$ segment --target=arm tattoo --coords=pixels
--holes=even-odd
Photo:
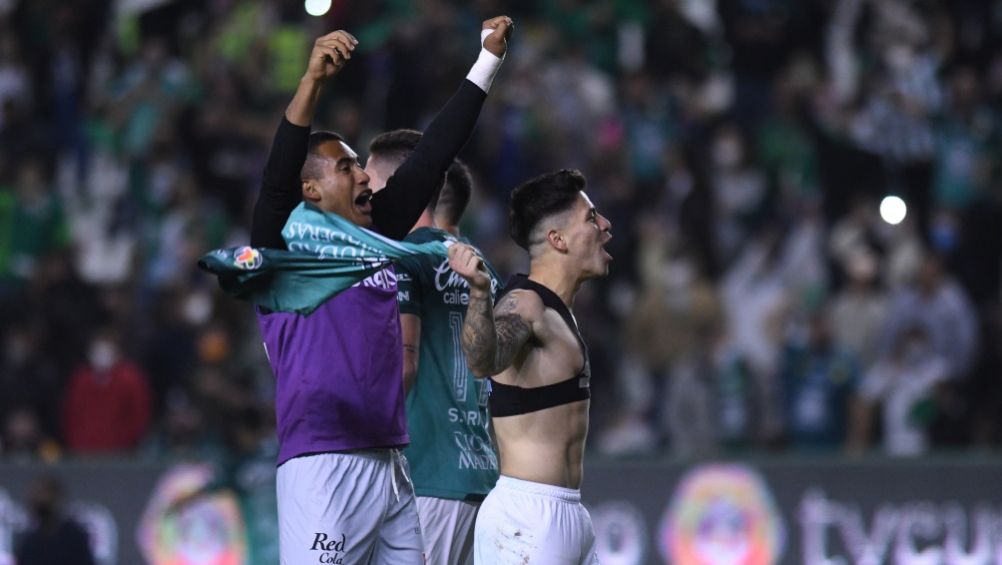
[[[512,295],[503,296],[495,311],[489,294],[480,299],[471,294],[462,334],[462,342],[468,365],[476,376],[493,376],[508,367],[520,348],[531,335],[531,328],[521,317],[514,313],[517,303],[517,297]]]
[[[497,349],[495,355],[495,366],[496,372],[500,372],[510,364],[521,347],[532,333],[528,324],[517,314],[506,314],[498,317],[495,322],[497,337]]]
[[[502,316],[513,313],[517,306],[519,297],[509,294],[504,296],[494,309],[496,315]]]

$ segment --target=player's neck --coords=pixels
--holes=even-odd
[[[433,213],[426,208],[412,228],[411,231],[412,232],[417,229],[426,227],[433,228],[439,227],[435,223]]]
[[[458,224],[453,224],[448,221],[444,215],[435,215],[434,220],[435,224],[438,228],[443,230],[458,238],[461,236],[459,226]]]
[[[580,284],[579,278],[558,263],[534,261],[530,264],[529,279],[545,286],[556,294],[569,308],[573,306],[573,301]]]

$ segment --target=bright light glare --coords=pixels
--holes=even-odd
[[[903,221],[907,214],[907,208],[906,204],[900,197],[894,196],[887,196],[881,201],[880,208],[880,213],[882,220],[891,225],[896,225]]]
[[[330,9],[332,4],[331,0],[305,0],[305,10],[309,15],[319,17],[327,13]]]

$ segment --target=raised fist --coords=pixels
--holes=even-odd
[[[506,40],[510,37],[514,25],[512,20],[507,16],[499,16],[483,22],[482,31],[482,46],[496,56],[501,58],[505,55],[507,48],[507,44]],[[483,35],[485,30],[492,30],[491,34]]]
[[[455,243],[449,247],[448,252],[449,264],[453,271],[467,280],[472,290],[489,291],[491,284],[490,277],[482,265],[481,257],[473,247],[462,243]]]
[[[317,81],[322,81],[337,74],[348,60],[358,43],[357,39],[346,31],[338,30],[316,39],[309,60],[306,76]]]

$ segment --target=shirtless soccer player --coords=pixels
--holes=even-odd
[[[309,315],[258,310],[258,321],[276,383],[276,413],[279,450],[276,482],[281,564],[334,563],[371,564],[422,564],[423,545],[413,494],[401,449],[408,444],[401,377],[403,363],[395,272],[389,267],[324,302]],[[358,42],[349,34],[338,31],[316,40],[307,71],[280,125],[265,169],[251,229],[251,245],[257,247],[284,248],[282,229],[292,211],[304,200],[316,208],[396,240],[406,236],[443,182],[444,174],[472,131],[487,91],[505,53],[510,19],[502,17],[485,22],[480,57],[457,91],[427,129],[425,137],[375,196],[355,153],[337,134],[309,130],[323,83],[338,72]]]
[[[513,190],[510,207],[512,239],[530,253],[529,276],[517,275],[509,282],[495,308],[490,293],[490,281],[472,247],[454,244],[449,253],[451,267],[470,282],[470,299],[461,339],[470,369],[478,376],[491,376],[490,410],[500,457],[500,478],[480,509],[475,528],[475,560],[478,565],[536,563],[559,565],[597,562],[591,518],[580,502],[584,448],[588,427],[590,369],[587,350],[570,309],[582,281],[607,274],[611,257],[603,248],[611,240],[611,223],[597,212],[584,190],[585,180],[579,171],[563,170],[534,178]]]

